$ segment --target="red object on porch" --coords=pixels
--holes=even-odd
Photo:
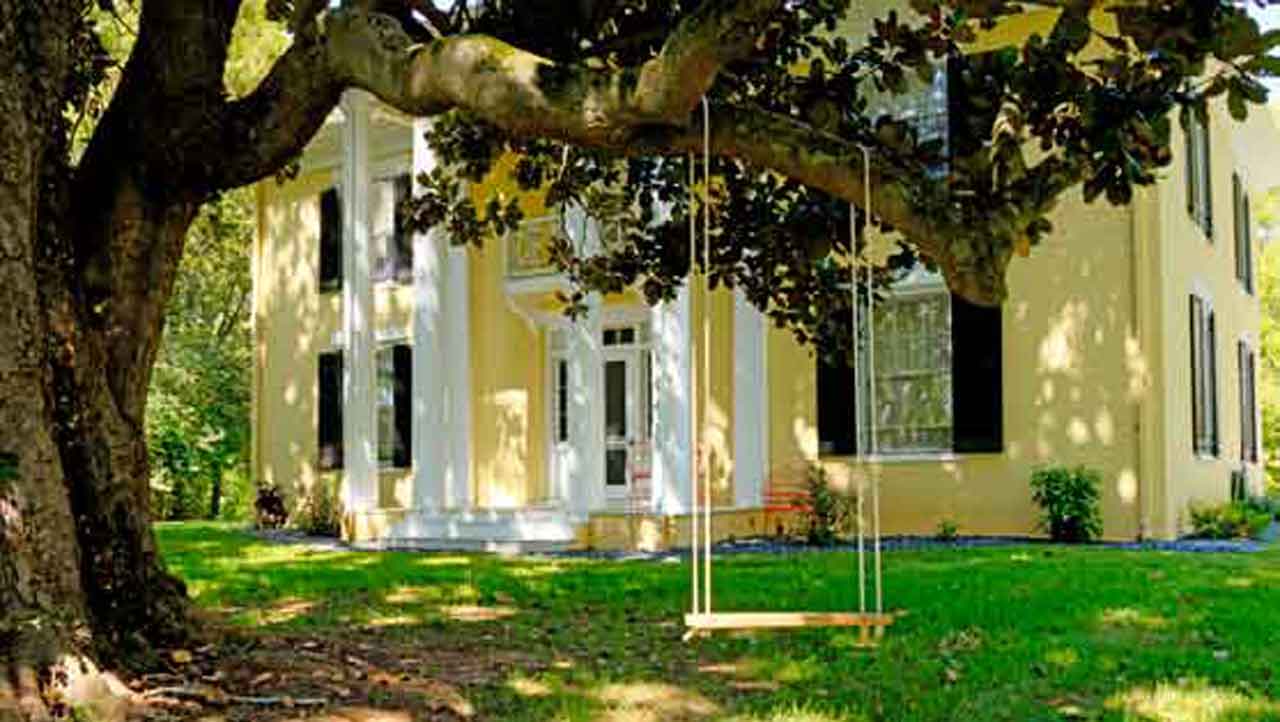
[[[809,491],[806,483],[789,478],[779,479],[771,476],[767,481],[763,494],[764,509],[768,512],[807,512],[811,510],[811,500]]]

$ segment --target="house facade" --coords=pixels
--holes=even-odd
[[[650,308],[635,291],[590,298],[586,315],[571,322],[556,299],[568,283],[545,262],[543,242],[560,230],[587,247],[607,242],[608,227],[571,210],[563,215],[521,195],[526,220],[519,231],[476,248],[455,247],[443,231],[413,235],[397,215],[398,202],[413,192],[413,178],[436,164],[421,121],[404,117],[353,91],[306,151],[298,177],[259,184],[254,276],[253,469],[259,483],[278,485],[294,509],[310,494],[332,489],[342,501],[344,537],[356,543],[447,548],[672,547],[687,543],[696,447],[705,448],[716,537],[763,535],[796,521],[775,507],[779,489],[797,489],[816,465],[840,488],[876,479],[885,534],[933,534],[944,520],[966,534],[1029,535],[1038,532],[1028,484],[1033,468],[1048,464],[1089,465],[1102,473],[1104,537],[1174,537],[1186,529],[1188,507],[1262,487],[1255,374],[1260,324],[1249,199],[1280,181],[1266,156],[1276,136],[1269,111],[1257,110],[1247,124],[1233,124],[1220,107],[1188,134],[1175,122],[1175,158],[1160,181],[1122,209],[1069,194],[1054,212],[1054,234],[1009,269],[1009,298],[1001,308],[977,308],[950,294],[940,279],[922,271],[908,273],[862,322],[874,352],[864,357],[859,394],[849,369],[828,367],[734,292],[683,290],[675,300]],[[924,104],[945,114],[946,82]],[[501,179],[471,188],[481,198]]]

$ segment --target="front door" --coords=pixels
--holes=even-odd
[[[637,373],[636,354],[635,350],[606,349],[604,363],[604,438],[606,499],[610,502],[624,501],[627,497],[632,483],[632,461],[631,456],[638,429],[636,422],[637,405],[636,401]]]

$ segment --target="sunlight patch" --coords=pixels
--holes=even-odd
[[[490,607],[471,605],[454,605],[441,608],[441,612],[444,616],[453,621],[470,622],[484,622],[501,620],[514,616],[518,610],[512,607],[504,606],[496,606]]]
[[[546,697],[552,695],[552,690],[550,686],[543,682],[526,677],[515,677],[508,682],[508,686],[519,695],[523,697]]]
[[[1250,697],[1233,690],[1210,686],[1202,682],[1183,684],[1160,684],[1153,688],[1136,688],[1113,697],[1107,702],[1107,706],[1155,722],[1221,722],[1226,720],[1271,719],[1280,714],[1280,703]]]
[[[369,627],[379,627],[407,626],[420,624],[422,621],[419,617],[412,615],[398,614],[400,615],[377,615],[370,618],[366,625]]]
[[[654,683],[632,683],[628,684],[611,684],[598,691],[595,697],[610,708],[601,719],[610,722],[665,722],[669,720],[695,720],[707,718],[720,713],[718,705],[699,694],[673,685]]]
[[[291,597],[279,601],[273,607],[264,610],[258,615],[260,624],[281,624],[306,615],[316,608],[316,602],[295,597]]]
[[[1102,611],[1100,619],[1102,624],[1108,626],[1129,628],[1158,629],[1168,626],[1169,622],[1165,617],[1149,613],[1130,607],[1110,608]]]

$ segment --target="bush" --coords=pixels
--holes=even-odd
[[[309,535],[318,536],[339,537],[341,530],[341,505],[335,493],[331,490],[329,485],[321,481],[312,486],[302,501],[295,520],[298,528]]]
[[[1252,539],[1260,537],[1270,524],[1273,518],[1273,511],[1259,509],[1248,502],[1231,502],[1215,505],[1191,505],[1190,514],[1193,537],[1204,539]]]
[[[938,541],[951,542],[957,540],[959,536],[959,526],[952,518],[943,518],[938,523],[935,536]]]
[[[287,519],[287,512],[283,498],[276,486],[259,486],[254,504],[256,525],[260,528],[273,529],[283,526]]]
[[[831,488],[825,471],[821,466],[814,465],[809,468],[807,480],[809,499],[807,542],[819,546],[829,546],[851,530],[856,523],[855,502],[850,496],[839,493]]]
[[[1097,471],[1083,466],[1073,468],[1054,466],[1035,469],[1031,479],[1032,498],[1041,509],[1041,525],[1054,541],[1076,543],[1089,541],[1100,536],[1102,528],[1100,502],[1100,490],[1101,478]]]
[[[1280,521],[1280,498],[1273,496],[1254,496],[1245,499],[1243,503],[1248,507],[1258,512],[1266,514],[1275,520]]]

